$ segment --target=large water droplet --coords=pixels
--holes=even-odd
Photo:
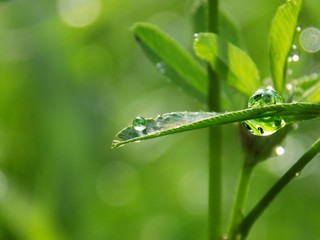
[[[300,52],[296,45],[292,45],[291,53],[290,54],[288,58],[288,61],[291,62],[295,62],[299,61],[300,57]]]
[[[266,136],[270,135],[274,133],[285,125],[285,123],[282,117],[276,116],[272,116],[268,117],[249,120],[242,122],[242,125],[246,127],[252,134],[259,136]],[[283,101],[281,96],[277,92],[272,89],[272,87],[269,87],[265,89],[259,89],[249,98],[248,103],[248,107],[251,108],[262,107],[274,104],[280,103]]]
[[[132,123],[133,127],[135,130],[140,132],[144,131],[147,127],[147,123],[145,119],[141,117],[140,118],[139,116],[135,118]]]

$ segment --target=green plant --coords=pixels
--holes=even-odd
[[[269,157],[274,147],[280,143],[290,133],[293,123],[300,121],[318,118],[320,114],[320,95],[318,94],[319,76],[304,76],[302,81],[297,81],[287,89],[287,65],[295,35],[299,16],[302,6],[302,0],[288,0],[278,8],[277,12],[272,22],[270,33],[270,70],[274,89],[270,86],[263,86],[257,67],[246,52],[224,39],[223,33],[218,34],[219,19],[218,0],[211,0],[200,3],[195,14],[196,29],[204,32],[194,34],[193,48],[197,56],[208,64],[206,69],[174,40],[155,26],[145,23],[136,23],[132,29],[135,37],[145,53],[161,72],[198,99],[207,103],[210,112],[176,112],[163,114],[153,119],[138,117],[134,119],[132,125],[125,128],[117,134],[118,139],[113,141],[112,147],[119,147],[129,143],[201,128],[209,127],[209,144],[210,148],[209,173],[209,240],[216,240],[224,237],[231,240],[240,239],[245,239],[255,221],[279,193],[304,167],[320,150],[320,138],[315,142],[296,163],[289,169],[248,214],[244,212],[250,178],[255,166]],[[245,157],[227,233],[223,236],[221,226],[221,131],[219,125],[240,122],[240,131]],[[244,97],[249,98],[247,109],[227,112],[223,112],[222,103],[233,96],[223,96],[221,91],[228,92],[229,86],[235,89]],[[232,23],[225,19],[229,28],[233,29]]]

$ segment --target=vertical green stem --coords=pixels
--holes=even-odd
[[[250,164],[249,165],[247,161],[244,161],[242,171],[240,176],[239,183],[236,194],[233,207],[230,221],[229,232],[230,240],[236,239],[235,232],[236,231],[238,226],[242,220],[244,216],[244,212],[247,195],[250,181],[252,173],[253,170],[255,165],[254,164]]]
[[[222,183],[221,178],[221,138],[222,136],[220,127],[210,127],[209,130],[209,201],[208,206],[209,235],[209,240],[218,240],[221,235],[221,191],[222,193],[221,187]],[[219,80],[216,73],[212,69],[209,65],[208,68],[208,81],[209,85],[208,90],[208,103],[209,111],[215,111],[220,112],[220,87]],[[218,0],[208,0],[208,32],[218,33]]]

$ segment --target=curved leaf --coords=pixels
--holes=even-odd
[[[123,145],[129,143],[176,133],[193,130],[210,126],[244,121],[250,119],[263,118],[273,116],[281,116],[287,124],[298,121],[316,118],[320,117],[320,104],[302,103],[284,103],[282,104],[277,104],[264,107],[248,109],[224,113],[204,112],[176,112],[163,114],[154,119],[151,118],[145,119],[144,127],[137,130],[132,125],[125,128],[117,134],[118,140],[114,140],[112,144],[113,148],[122,146]]]
[[[200,33],[194,42],[194,48],[197,55],[201,58],[209,62],[213,69],[219,74],[220,78],[225,79],[227,83],[235,88],[248,97],[255,91],[260,87],[260,80],[259,76],[258,71],[255,64],[247,54],[243,51],[234,45],[226,41],[219,37],[215,34],[211,33]]]
[[[281,5],[278,9],[274,18],[273,19],[270,31],[270,60],[271,72],[275,89],[278,93],[282,95],[284,89],[286,74],[286,69],[288,60],[288,56],[291,50],[294,37],[295,36],[298,19],[301,9],[303,0],[287,0],[285,4]]]
[[[137,23],[131,28],[139,44],[150,60],[154,63],[161,73],[165,75],[184,89],[191,93],[203,101],[206,101],[207,93],[207,81],[206,70],[184,49],[173,39],[163,32],[156,26],[146,23]]]

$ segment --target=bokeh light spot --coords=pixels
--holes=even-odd
[[[282,146],[278,146],[278,148],[277,146],[275,150],[276,152],[276,153],[278,156],[283,155],[285,151],[283,147]]]
[[[92,23],[96,20],[99,15],[101,11],[101,4],[99,0],[58,0],[58,11],[61,17],[65,23],[71,26],[76,27],[83,27],[88,25]]]
[[[320,31],[319,29],[312,27],[310,27],[303,30],[300,36],[300,44],[305,51],[308,52],[312,53],[316,52],[320,50]]]

